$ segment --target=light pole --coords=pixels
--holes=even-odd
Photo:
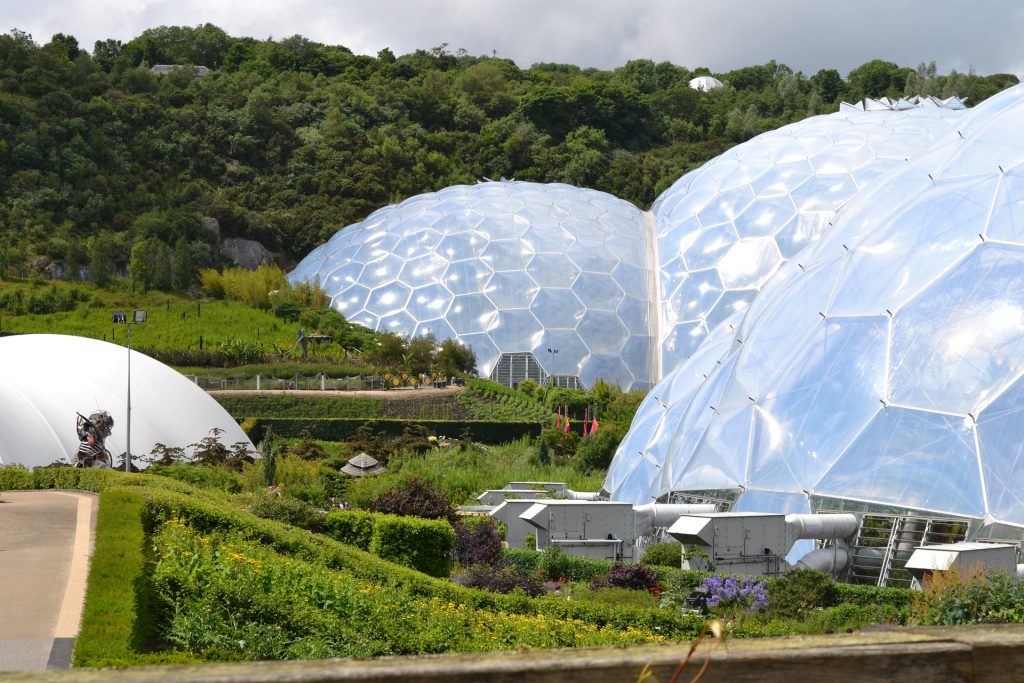
[[[127,408],[126,443],[125,460],[125,472],[131,472],[131,450],[130,446],[131,426],[131,352],[130,346],[132,325],[147,322],[147,310],[133,310],[131,320],[124,311],[115,311],[112,316],[112,323],[117,324],[125,324],[127,328],[127,348],[128,352],[127,375],[127,394],[126,398]]]
[[[547,350],[551,355],[551,370],[549,373],[548,384],[551,385],[552,384],[552,380],[555,374],[554,371],[554,367],[555,355],[559,353],[559,350],[555,348],[547,348]]]

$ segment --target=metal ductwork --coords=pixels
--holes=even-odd
[[[636,536],[642,536],[647,535],[657,528],[668,528],[683,515],[693,515],[705,513],[714,513],[716,508],[714,504],[669,504],[650,503],[634,507],[636,530]]]
[[[821,548],[810,552],[799,559],[794,567],[813,570],[832,575],[838,575],[848,567],[852,557],[850,553],[846,548],[836,545],[829,548]]]
[[[849,538],[856,534],[858,527],[858,518],[852,514],[788,514],[785,518],[790,540],[794,541],[804,539],[844,539]]]
[[[692,514],[681,517],[667,530],[669,534],[685,545],[702,551],[687,562],[689,568],[752,575],[778,575],[790,568],[785,558],[798,540],[815,539],[840,541],[856,534],[858,527],[857,517],[850,514],[793,515],[736,512],[732,513]],[[850,561],[849,552],[838,543],[833,548],[810,552],[800,561],[803,565],[833,574],[843,571]]]

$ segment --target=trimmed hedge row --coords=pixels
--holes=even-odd
[[[137,489],[110,489],[100,495],[96,532],[95,549],[90,561],[89,577],[81,625],[75,644],[72,663],[76,667],[100,667],[179,663],[196,661],[186,653],[169,653],[139,654],[149,648],[154,626],[144,549],[146,545],[142,519],[145,502],[144,491]]]
[[[196,490],[186,483],[176,481],[166,477],[135,473],[130,474],[117,470],[99,468],[47,467],[39,467],[29,470],[21,465],[0,465],[0,491],[11,490],[73,489],[98,493],[114,487],[152,487],[186,493]]]
[[[451,571],[451,557],[454,547],[454,530],[446,520],[433,520],[352,510],[330,512],[324,519],[322,525],[325,534],[340,542],[369,552],[381,558],[422,572],[434,577],[448,577]]]
[[[196,530],[205,533],[221,530],[231,530],[254,542],[263,544],[279,553],[335,569],[348,571],[355,576],[386,586],[398,586],[415,595],[433,597],[478,609],[517,614],[541,614],[562,619],[579,619],[599,627],[608,625],[624,630],[632,626],[655,630],[669,638],[689,639],[701,634],[704,624],[700,616],[679,614],[668,611],[606,606],[589,602],[554,599],[532,599],[524,595],[492,594],[482,590],[472,589],[401,566],[327,537],[247,514],[226,504],[169,491],[150,490],[144,516],[148,533],[170,519],[179,519]]]
[[[390,419],[370,420],[355,418],[333,418],[329,419],[256,417],[247,419],[243,425],[251,439],[256,442],[262,439],[268,428],[272,428],[274,435],[287,438],[296,438],[307,430],[312,438],[327,441],[343,441],[352,436],[361,425],[367,424],[376,431],[382,431],[391,436],[399,436],[407,425],[416,424],[423,426],[433,435],[457,439],[467,428],[475,441],[487,444],[501,444],[527,436],[536,437],[541,433],[541,425],[537,423],[489,421],[462,421]]]
[[[378,399],[359,397],[340,397],[300,396],[269,394],[243,396],[212,394],[213,398],[237,420],[255,416],[311,418],[360,418],[364,419],[381,418],[384,410],[384,402]]]

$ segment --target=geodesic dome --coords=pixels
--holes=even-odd
[[[599,377],[627,389],[646,388],[652,384],[649,273],[644,234],[644,214],[632,204],[600,192],[565,185],[507,181],[485,182],[470,186],[453,186],[389,206],[342,230],[308,255],[288,277],[293,281],[319,280],[335,308],[349,320],[370,328],[413,336],[432,332],[438,340],[452,338],[473,348],[481,375],[513,373],[518,363],[521,377],[590,387]]]
[[[660,297],[659,338],[663,376],[694,353],[710,331],[731,315],[746,308],[778,267],[821,235],[844,203],[882,174],[929,148],[938,137],[948,133],[961,115],[962,103],[952,97],[948,102],[933,99],[889,101],[868,100],[857,106],[849,105],[837,113],[813,117],[758,136],[735,147],[679,179],[656,200],[651,210],[655,213]]]
[[[255,453],[254,446],[232,417],[208,394],[175,370],[145,355],[103,341],[66,335],[32,334],[0,338],[0,464],[20,464],[30,467],[47,465],[56,461],[71,462],[80,442],[75,428],[77,412],[86,415],[105,409],[114,419],[114,428],[105,445],[115,459],[126,450],[128,357],[131,353],[131,444],[133,457],[150,453],[157,442],[174,447],[186,447],[208,436],[213,428],[222,429],[221,442],[228,446],[241,441]]]
[[[655,387],[638,413],[626,442],[639,453],[629,458],[620,451],[604,485],[613,499],[641,502],[664,497],[706,496],[732,501],[733,509],[790,512],[814,509],[854,509],[950,515],[970,521],[974,535],[1019,538],[1024,519],[1024,471],[1018,465],[1024,455],[1024,103],[1024,87],[1018,86],[975,107],[932,151],[894,171],[846,204],[830,230],[813,246],[782,267],[718,347],[726,350],[694,390],[693,369],[685,366]],[[656,467],[644,465],[651,451],[668,454]]]

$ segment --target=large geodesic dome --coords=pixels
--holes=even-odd
[[[438,340],[452,338],[473,348],[480,373],[508,383],[527,378],[574,387],[590,387],[599,377],[627,389],[647,388],[652,384],[649,271],[644,234],[645,215],[632,204],[600,192],[559,184],[502,181],[450,187],[380,209],[361,222],[341,230],[305,258],[289,276],[294,281],[318,280],[332,299],[332,305],[348,319],[372,329],[413,336],[432,332]]]
[[[941,515],[967,520],[975,537],[1020,538],[1024,519],[1024,367],[1024,101],[1024,87],[1016,87],[977,106],[927,154],[892,171],[850,201],[818,242],[782,266],[732,329],[718,335],[705,381],[694,382],[695,369],[686,364],[651,391],[627,438],[636,455],[618,454],[604,486],[614,499],[646,502],[658,498],[708,497],[729,501],[734,509],[785,512],[836,509]]]
[[[114,420],[114,428],[105,445],[115,457],[126,451],[128,355],[131,354],[131,444],[133,456],[150,453],[157,443],[184,448],[210,435],[213,428],[224,430],[219,439],[226,445],[242,442],[255,453],[254,446],[236,422],[212,397],[175,370],[145,355],[103,341],[66,335],[32,334],[0,338],[0,464],[20,464],[30,467],[47,465],[56,461],[73,462],[79,443],[76,428],[77,413],[87,415],[105,409]]]
[[[652,208],[656,221],[658,262],[661,366],[666,373],[695,353],[710,331],[735,313],[744,310],[780,265],[818,238],[834,218],[836,210],[877,177],[929,148],[938,137],[948,133],[964,111],[964,104],[956,99],[916,98],[912,101],[867,100],[859,107],[845,105],[840,112],[809,118],[760,135],[735,147],[679,179],[658,198]]]

